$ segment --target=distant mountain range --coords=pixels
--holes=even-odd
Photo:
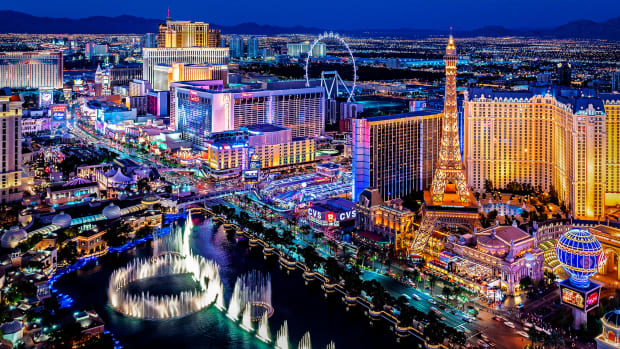
[[[158,25],[165,21],[162,19],[150,19],[126,15],[114,17],[96,16],[78,19],[43,17],[39,17],[16,11],[0,11],[0,32],[5,33],[77,34],[142,34],[148,32],[157,32]],[[467,31],[456,31],[455,35],[461,37],[473,37],[482,36],[493,37],[516,36],[559,38],[605,39],[620,41],[620,17],[601,22],[586,20],[575,21],[554,28],[542,29],[511,29],[500,26],[486,26],[478,29]],[[283,27],[250,23],[243,23],[232,26],[225,26],[214,24],[212,26],[219,29],[225,34],[259,34],[268,35],[294,33],[305,34],[317,34],[326,30],[321,28],[297,26],[293,27]],[[333,30],[340,33],[356,36],[383,36],[416,37],[445,34],[445,30],[402,28],[401,29],[351,30]]]

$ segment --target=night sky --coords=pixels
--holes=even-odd
[[[330,29],[400,28],[440,29],[453,26],[458,30],[474,29],[487,25],[500,25],[510,28],[548,28],[581,19],[603,21],[620,16],[620,0],[430,0],[319,0],[309,1],[287,0],[225,0],[192,1],[168,0],[108,0],[104,2],[81,0],[50,1],[46,0],[32,0],[20,2],[5,2],[0,8],[25,12],[39,16],[66,17],[77,18],[98,15],[114,16],[126,14],[149,18],[165,18],[168,5],[173,19],[199,20],[222,25],[231,25],[246,22],[284,26],[302,25]]]

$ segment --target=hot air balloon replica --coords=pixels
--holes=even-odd
[[[592,282],[589,278],[593,275],[597,273],[599,264],[601,264],[604,257],[603,248],[601,244],[589,231],[578,228],[573,228],[560,237],[555,249],[557,257],[563,268],[571,276],[559,283],[562,303],[572,308],[573,312],[573,327],[577,329],[587,322],[587,312],[598,307],[601,285]]]

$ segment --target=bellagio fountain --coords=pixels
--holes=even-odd
[[[276,349],[291,349],[289,342],[288,325],[285,320],[275,337],[271,338],[268,321],[273,313],[271,280],[269,274],[253,271],[238,277],[228,307],[225,306],[224,289],[219,270],[219,265],[213,261],[192,253],[190,246],[190,236],[194,227],[190,213],[183,225],[174,223],[170,233],[154,240],[153,256],[148,259],[137,259],[112,273],[108,288],[108,298],[112,307],[126,316],[149,320],[158,320],[179,318],[192,314],[213,304],[218,309],[247,332],[255,332],[256,338],[266,343],[272,343]],[[153,295],[148,292],[132,292],[128,286],[138,281],[161,277],[189,274],[194,282],[198,285],[197,290],[185,291],[170,295]],[[311,349],[310,335],[307,331],[299,343],[298,349]],[[326,349],[335,349],[333,342],[328,345]],[[258,323],[255,330],[253,322]]]
[[[184,226],[175,225],[170,234],[154,240],[154,250],[153,257],[149,259],[137,259],[131,262],[126,266],[115,271],[111,274],[108,290],[108,298],[112,307],[126,316],[151,320],[178,318],[194,313],[214,303],[223,305],[223,286],[219,273],[219,267],[216,263],[201,256],[192,254],[189,244],[189,238],[194,225],[189,214]],[[184,291],[170,295],[153,295],[143,291],[139,293],[130,291],[127,286],[137,281],[160,277],[184,274],[189,274],[198,285],[198,290]]]

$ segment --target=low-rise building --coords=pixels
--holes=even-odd
[[[268,124],[244,126],[239,130],[214,133],[207,142],[207,149],[204,155],[210,174],[216,177],[226,177],[237,176],[244,170],[248,168],[251,156],[256,162],[260,162],[260,171],[267,171],[287,169],[314,162],[315,152],[315,146],[314,139],[306,137],[292,138],[291,129]]]
[[[481,286],[486,286],[496,280],[500,281],[499,286],[504,293],[512,295],[520,290],[520,281],[528,276],[534,283],[543,279],[544,273],[544,258],[543,251],[538,248],[536,236],[529,233],[519,228],[515,224],[511,226],[494,226],[474,233],[473,241],[467,241],[462,238],[455,242],[448,241],[444,246],[448,251],[467,261],[471,261],[484,267],[476,270],[460,270],[457,266],[454,272],[468,276],[470,280],[475,280],[482,284]]]
[[[307,219],[313,229],[321,232],[326,236],[333,239],[340,239],[341,232],[352,231],[355,225],[356,211],[355,205],[352,201],[337,197],[314,202],[309,205],[307,212]]]
[[[78,236],[73,239],[77,244],[78,253],[88,255],[94,254],[101,251],[105,250],[107,246],[103,236],[105,232],[104,230],[99,231],[99,230],[95,228],[80,232]]]
[[[88,198],[97,197],[99,196],[99,187],[97,183],[83,178],[78,177],[61,184],[53,185],[47,188],[47,195],[46,199],[48,204],[54,206],[63,205],[69,203],[75,203],[83,201]]]
[[[397,249],[401,249],[404,241],[401,235],[405,233],[408,226],[414,223],[415,213],[403,206],[403,202],[400,198],[384,202],[378,188],[366,188],[360,195],[356,207],[357,212],[356,217],[356,227],[361,231],[371,232],[388,239],[396,244]]]

